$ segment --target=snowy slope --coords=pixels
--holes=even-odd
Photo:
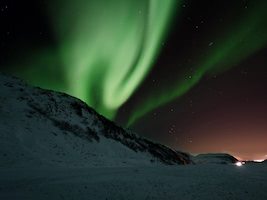
[[[191,164],[196,164],[194,161],[194,156],[187,152],[184,152],[180,150],[176,150],[176,152],[183,156],[183,157],[185,160],[189,160],[193,163]]]
[[[210,153],[206,154],[198,154],[200,155],[190,157],[190,159],[192,159],[194,163],[199,164],[230,164],[238,162],[238,160],[234,157],[228,154],[220,153]]]
[[[71,167],[94,166],[121,166],[159,163],[172,164],[186,164],[191,161],[185,159],[182,155],[168,148],[163,145],[152,142],[118,126],[97,113],[83,102],[78,99],[65,94],[30,86],[18,79],[2,74],[0,74],[0,117],[1,121],[0,126],[0,167]]]

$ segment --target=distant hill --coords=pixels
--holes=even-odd
[[[196,156],[194,156],[189,153],[178,150],[176,151],[179,153],[187,159],[192,161],[194,165],[195,164],[232,164],[238,162],[238,160],[233,156],[229,154],[223,153],[214,153],[200,154]]]
[[[97,113],[96,111],[80,100],[66,94],[29,86],[22,81],[4,74],[0,74],[0,117],[1,121],[0,128],[0,167],[53,167],[57,166],[66,167],[95,166],[115,166],[163,164],[173,165],[176,164],[189,164],[191,161],[179,153],[161,144],[151,141],[117,125]]]
[[[229,154],[221,153],[210,153],[206,154],[200,154],[194,157],[191,157],[194,163],[199,164],[230,164],[238,162],[238,160],[236,158]]]

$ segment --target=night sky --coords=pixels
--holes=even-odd
[[[267,41],[267,0],[236,0],[232,1],[218,0],[195,1],[191,0],[96,0],[20,1],[0,0],[0,70],[19,77],[33,85],[67,93],[80,98],[103,115],[121,125],[126,126],[144,136],[173,148],[194,154],[205,153],[230,153],[238,158],[259,160],[267,158]]]

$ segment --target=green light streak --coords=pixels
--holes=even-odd
[[[60,1],[56,6],[51,8],[50,13],[54,26],[54,30],[60,44],[60,51],[61,57],[64,63],[64,69],[69,87],[65,92],[80,98],[108,118],[113,118],[117,110],[133,93],[144,79],[151,69],[152,62],[159,53],[161,45],[169,27],[169,22],[175,7],[182,1],[166,0],[96,0],[94,1],[82,0],[76,1]]]
[[[183,76],[186,77],[182,80],[176,81],[174,89],[163,88],[160,90],[153,93],[137,107],[128,122],[127,126],[131,126],[135,121],[152,110],[177,98],[184,94],[200,81],[203,75],[214,75],[225,71],[257,51],[266,46],[267,42],[267,31],[266,24],[267,14],[266,12],[267,2],[262,0],[262,3],[255,7],[254,11],[248,14],[237,27],[228,27],[229,33],[225,35],[221,35],[218,41],[222,41],[217,44],[217,48],[210,50],[208,58],[200,62],[199,66],[195,66],[198,72],[194,76],[189,72]]]

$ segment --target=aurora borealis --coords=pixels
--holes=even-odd
[[[159,52],[163,37],[166,33],[168,28],[170,17],[173,12],[173,8],[178,4],[171,0],[163,1],[156,0],[152,1],[113,0],[105,1],[81,1],[57,2],[57,5],[51,10],[52,21],[56,21],[53,25],[60,44],[60,53],[62,56],[65,70],[69,85],[68,89],[69,93],[82,99],[99,112],[105,116],[112,119],[118,108],[129,98],[149,72],[152,65],[152,61]],[[73,15],[66,14],[69,10],[73,11]]]
[[[185,79],[174,80],[174,87],[170,90],[160,90],[160,92],[157,91],[147,98],[142,103],[131,117],[130,122],[129,120],[128,125],[130,125],[137,119],[153,109],[174,99],[182,95],[199,82],[203,75],[211,73],[214,75],[231,67],[238,63],[263,47],[265,47],[267,43],[267,37],[261,37],[267,35],[267,29],[260,32],[257,30],[265,25],[267,16],[265,7],[267,6],[266,2],[265,4],[260,4],[251,13],[245,14],[249,16],[244,16],[240,23],[237,27],[233,27],[226,36],[222,34],[218,34],[220,38],[220,42],[217,44],[215,49],[209,50],[208,49],[207,56],[205,59],[199,61],[199,63],[195,63],[195,72],[188,71],[184,75]]]
[[[267,150],[263,143],[267,141],[266,124],[266,95],[264,91],[266,87],[267,9],[267,1],[254,1],[238,0],[230,4],[217,0],[210,0],[203,2],[167,0],[103,0],[51,1],[30,2],[22,4],[1,1],[1,17],[5,21],[1,39],[2,43],[1,69],[20,77],[34,85],[68,93],[81,99],[104,116],[132,129],[140,134],[175,148],[195,153],[206,152],[228,152],[243,158],[255,158],[267,156]],[[246,107],[247,111],[240,109],[241,105]],[[246,149],[254,153],[249,154]]]

